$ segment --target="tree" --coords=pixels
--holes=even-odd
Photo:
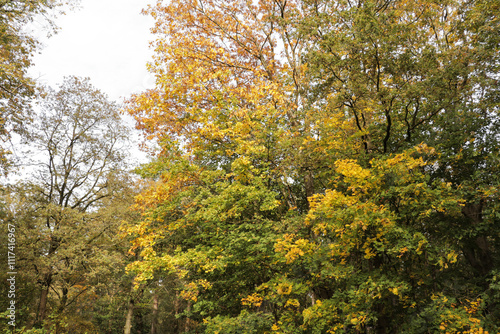
[[[491,20],[498,12],[498,6],[490,2],[457,2],[438,3],[423,1],[410,3],[399,1],[388,3],[361,1],[332,3],[319,1],[310,6],[311,13],[304,22],[302,29],[317,44],[307,55],[311,77],[317,84],[318,100],[336,106],[355,122],[364,155],[356,158],[358,164],[369,171],[383,159],[394,156],[401,157],[423,142],[435,149],[434,154],[424,156],[426,179],[412,181],[436,191],[446,184],[453,189],[455,208],[437,209],[448,200],[444,194],[438,196],[440,206],[418,197],[425,193],[418,189],[401,193],[401,180],[406,179],[395,172],[386,172],[385,185],[392,195],[387,198],[381,189],[371,195],[364,194],[363,204],[371,201],[388,208],[395,214],[398,229],[411,229],[414,236],[421,232],[435,257],[452,259],[453,263],[440,268],[443,260],[435,260],[434,264],[424,261],[425,269],[405,268],[414,275],[428,271],[427,277],[434,277],[432,282],[417,285],[407,280],[408,293],[399,300],[415,298],[416,312],[407,312],[402,305],[399,320],[388,301],[372,308],[372,320],[356,324],[358,330],[374,327],[377,332],[393,332],[405,323],[412,332],[423,323],[433,330],[478,330],[482,326],[495,332],[498,315],[495,311],[496,288],[490,284],[496,280],[498,261],[497,217],[494,213],[499,203],[490,196],[497,187],[499,137],[498,132],[498,48],[498,20]],[[395,259],[380,245],[373,264],[366,263],[364,268],[374,268],[390,262],[403,269],[409,263]],[[479,303],[488,316],[468,319],[465,310],[472,315],[470,301]],[[361,281],[349,284],[358,294],[366,288]],[[387,268],[379,284],[386,284],[390,272]],[[458,320],[447,319],[441,310],[454,314]],[[414,207],[424,203],[437,212]],[[427,223],[420,221],[425,215],[436,217]],[[403,273],[392,274],[393,280],[401,280]],[[361,276],[370,274],[368,270],[359,267]],[[367,232],[363,241],[364,245],[372,239]],[[423,320],[419,325],[412,321],[415,316]],[[339,189],[351,189],[359,187],[352,184]],[[349,316],[344,314],[340,318],[347,324]],[[440,304],[431,310],[423,305]],[[413,199],[404,200],[410,193]],[[368,183],[364,188],[370,192]]]
[[[122,125],[117,105],[108,101],[106,96],[90,84],[89,80],[68,76],[58,90],[47,89],[39,105],[39,110],[34,121],[30,124],[26,140],[34,152],[35,168],[35,178],[26,183],[26,201],[29,205],[29,210],[22,210],[22,216],[26,217],[23,228],[26,245],[30,250],[28,260],[34,268],[41,290],[36,318],[37,325],[42,325],[48,316],[51,290],[59,301],[51,308],[56,317],[56,332],[60,332],[62,324],[60,318],[66,307],[91,288],[90,282],[99,278],[115,260],[113,249],[121,214],[106,204],[114,198],[118,198],[125,184],[127,184],[124,159],[126,155],[124,151],[128,130]]]
[[[183,313],[190,321],[188,330],[206,332],[363,333],[498,332],[498,266],[500,261],[498,231],[498,121],[498,5],[492,1],[467,2],[459,1],[365,1],[233,1],[173,1],[148,9],[156,21],[156,55],[149,69],[157,76],[157,88],[131,98],[128,109],[142,129],[161,146],[156,161],[142,169],[142,175],[156,182],[136,200],[144,221],[127,230],[137,237],[133,245],[143,257],[129,268],[139,271],[138,281],[147,280],[164,271],[178,274],[179,294],[188,302]]]
[[[275,226],[291,205],[305,211],[311,180],[308,173],[296,173],[296,169],[308,171],[310,161],[297,149],[303,138],[299,134],[304,125],[299,90],[301,81],[300,49],[292,34],[288,17],[275,21],[282,16],[280,3],[260,2],[257,6],[243,0],[229,4],[223,1],[211,2],[175,1],[165,6],[160,4],[149,12],[158,17],[156,31],[159,35],[156,60],[150,67],[159,77],[158,88],[131,99],[129,107],[143,130],[163,144],[159,161],[141,172],[159,179],[157,184],[141,197],[139,206],[153,208],[145,216],[145,221],[129,231],[140,235],[134,246],[140,247],[143,260],[133,267],[142,279],[151,279],[161,262],[166,270],[178,270],[181,295],[188,303],[185,307],[186,331],[194,329],[201,320],[200,316],[238,315],[242,309],[241,298],[251,293],[255,287],[270,279],[273,269],[267,264],[273,253],[272,242],[280,235]],[[287,60],[280,59],[279,45],[284,46],[289,54]],[[176,248],[182,251],[174,256]],[[283,199],[281,206],[277,197]]]

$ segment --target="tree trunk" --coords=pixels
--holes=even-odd
[[[314,195],[315,191],[314,186],[314,179],[311,171],[310,170],[306,170],[305,175],[304,182],[306,195],[307,197],[308,198]]]
[[[48,295],[52,280],[52,273],[50,272],[45,275],[42,285],[42,288],[40,296],[40,300],[38,308],[36,323],[35,322],[36,326],[41,326],[46,317],[47,307]]]
[[[47,308],[48,296],[52,281],[53,274],[52,267],[49,266],[49,271],[44,276],[42,283],[42,289],[40,297],[40,301],[37,314],[37,319],[35,324],[41,327],[46,316]],[[53,235],[51,235],[50,242],[50,247],[48,253],[48,259],[55,253],[57,249],[59,244],[59,240]],[[50,227],[49,218],[47,218],[47,226]]]
[[[179,293],[180,292],[176,291],[174,302],[175,324],[174,322],[174,333],[178,333],[181,327],[181,320],[178,316],[180,312],[180,308]]]
[[[191,328],[190,324],[190,320],[187,316],[185,320],[185,325],[184,332],[189,332]],[[191,310],[191,301],[188,301],[187,309],[188,313],[189,314]]]
[[[157,334],[158,332],[158,310],[159,300],[157,291],[155,289],[153,296],[153,309],[152,318],[151,329],[150,334]]]
[[[132,321],[134,305],[134,301],[132,295],[131,296],[129,300],[128,306],[128,310],[124,329],[124,334],[131,334]],[[133,286],[131,290],[133,291]]]
[[[475,236],[475,239],[469,241],[469,245],[465,245],[463,249],[464,254],[470,265],[482,276],[486,276],[493,268],[493,260],[491,250],[486,236]],[[483,200],[478,203],[467,203],[462,209],[462,213],[470,220],[473,225],[480,225],[483,221],[482,210],[483,212]]]
[[[63,288],[62,291],[62,295],[58,309],[58,314],[61,314],[64,310],[66,306],[66,304],[68,300],[68,290],[67,288]]]

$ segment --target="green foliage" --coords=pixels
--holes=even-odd
[[[259,312],[251,313],[244,311],[236,317],[231,318],[227,317],[217,316],[213,319],[209,318],[205,319],[206,325],[207,323],[205,332],[214,334],[218,333],[239,334],[237,333],[248,334],[254,333],[256,334],[268,332],[272,324],[272,319],[271,315]]]

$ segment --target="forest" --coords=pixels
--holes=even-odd
[[[86,78],[69,76],[57,87],[42,86],[27,74],[38,41],[22,29],[34,18],[70,1],[40,0],[0,0],[0,203],[1,239],[0,332],[5,333],[58,334],[205,333],[209,334],[436,333],[500,333],[500,0],[159,0],[143,10],[153,19],[154,53],[147,70],[156,78],[154,87],[128,97],[122,106],[112,101]],[[124,114],[133,117],[151,160],[137,167],[130,164],[129,129],[123,121]],[[29,147],[30,174],[10,182],[18,167],[8,143]]]

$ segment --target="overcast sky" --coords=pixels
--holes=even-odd
[[[48,39],[43,37],[44,48],[34,58],[34,64],[29,73],[40,81],[54,86],[62,82],[63,76],[72,75],[90,77],[92,84],[109,95],[111,99],[119,101],[131,94],[153,86],[153,78],[146,70],[146,64],[150,59],[152,52],[149,48],[149,41],[153,39],[149,30],[153,24],[153,19],[140,13],[152,0],[81,0],[80,9],[68,11],[66,15],[57,17],[56,24],[60,29],[58,33]]]

